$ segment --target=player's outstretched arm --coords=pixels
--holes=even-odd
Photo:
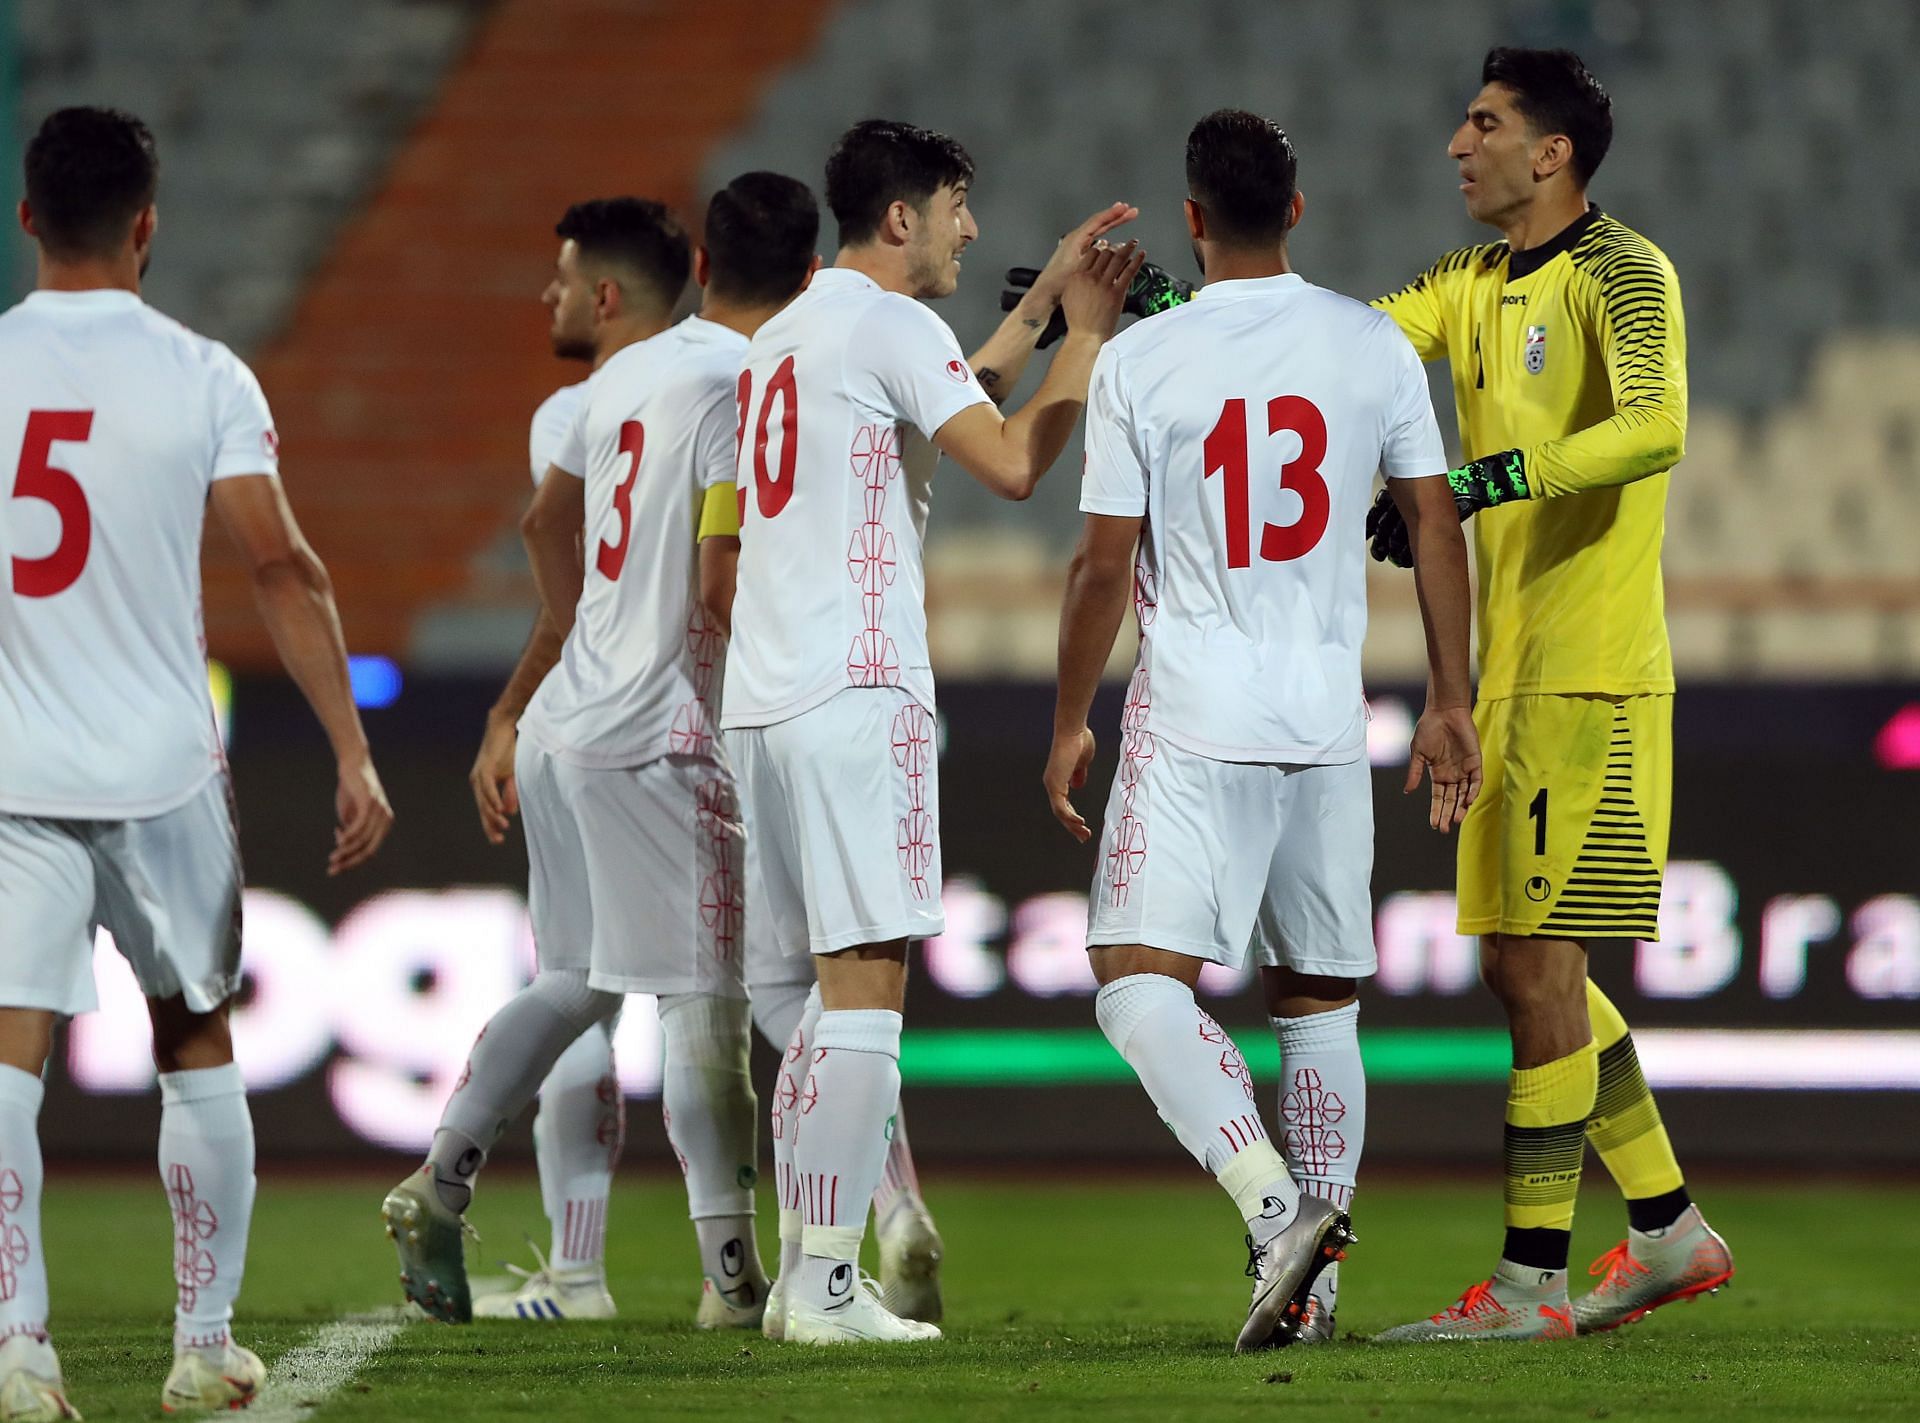
[[[376,852],[391,828],[393,814],[376,770],[352,693],[344,639],[327,571],[300,531],[277,475],[261,474],[217,479],[211,487],[210,503],[250,567],[256,602],[282,662],[313,709],[328,737],[337,761],[336,830],[327,872],[334,875],[365,862]]]
[[[1070,792],[1084,784],[1096,743],[1086,720],[1098,685],[1131,597],[1135,553],[1142,522],[1139,517],[1088,514],[1070,567],[1063,601],[1058,647],[1058,677],[1053,742],[1042,780],[1054,816],[1082,844],[1091,837],[1091,830],[1070,800]]]
[[[1428,654],[1429,674],[1427,705],[1414,732],[1405,792],[1415,791],[1424,772],[1431,781],[1430,825],[1444,834],[1459,824],[1478,795],[1481,782],[1481,756],[1471,713],[1470,654],[1471,598],[1465,540],[1446,478],[1392,479],[1388,487],[1408,533]]]
[[[1064,449],[1085,402],[1094,361],[1116,327],[1126,290],[1144,258],[1136,243],[1088,251],[1070,277],[1061,300],[1070,330],[1039,389],[1013,416],[1002,419],[995,407],[976,403],[948,420],[935,434],[934,443],[965,470],[999,496],[1012,500],[1026,500]]]
[[[982,386],[995,404],[1001,404],[1011,395],[1044,333],[1057,329],[1054,325],[1067,282],[1094,244],[1114,229],[1138,217],[1138,208],[1118,202],[1095,213],[1063,236],[1044,267],[1032,272],[1031,281],[1017,296],[997,331],[968,360]]]
[[[563,639],[572,629],[584,581],[582,540],[585,512],[584,479],[556,466],[550,467],[521,522],[522,536],[547,619]]]

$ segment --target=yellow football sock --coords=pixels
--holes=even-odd
[[[1630,1201],[1666,1195],[1682,1188],[1683,1177],[1655,1102],[1645,1081],[1627,1024],[1613,1003],[1590,980],[1587,986],[1589,1010],[1598,1058],[1598,1080],[1595,1104],[1585,1130],[1621,1190]]]
[[[1586,1125],[1595,1101],[1597,1078],[1596,1049],[1591,1042],[1570,1055],[1538,1067],[1511,1071],[1505,1130],[1505,1221],[1510,1230],[1548,1230],[1566,1232],[1571,1228],[1585,1147]]]

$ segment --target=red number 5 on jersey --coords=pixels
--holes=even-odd
[[[1268,436],[1289,430],[1301,438],[1301,451],[1281,466],[1280,488],[1293,490],[1303,502],[1300,518],[1291,525],[1263,524],[1260,555],[1266,562],[1283,562],[1302,557],[1320,543],[1330,517],[1330,496],[1320,466],[1326,455],[1328,435],[1322,411],[1304,396],[1278,396],[1267,402]],[[1229,568],[1249,568],[1251,561],[1249,498],[1250,459],[1245,398],[1227,399],[1217,422],[1203,443],[1204,478],[1210,479],[1216,471],[1222,473]]]
[[[52,506],[60,519],[60,538],[51,553],[37,559],[11,558],[13,590],[21,597],[51,597],[69,588],[82,575],[91,547],[91,515],[83,488],[71,473],[49,463],[53,442],[83,443],[90,438],[93,411],[35,411],[29,412],[21,455],[12,491],[12,498],[40,500]]]

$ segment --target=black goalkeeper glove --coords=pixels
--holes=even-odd
[[[1534,493],[1526,478],[1522,453],[1516,449],[1481,458],[1448,472],[1446,476],[1462,522],[1480,510],[1532,498]],[[1409,532],[1389,488],[1382,488],[1366,519],[1366,533],[1373,559],[1408,569],[1413,563]]]
[[[1173,276],[1150,261],[1142,265],[1130,286],[1123,307],[1123,312],[1139,317],[1151,316],[1191,300],[1196,290],[1193,284]],[[1040,273],[1038,268],[1016,267],[1006,271],[1006,286],[1001,295],[1001,310],[1012,311],[1025,296]],[[1067,326],[1063,311],[1057,305],[1037,344],[1043,350],[1065,334]]]

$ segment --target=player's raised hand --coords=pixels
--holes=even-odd
[[[469,776],[484,836],[493,844],[503,844],[512,817],[519,812],[514,766],[517,741],[517,723],[513,718],[490,714],[482,742]]]
[[[1105,342],[1115,331],[1130,286],[1146,256],[1136,240],[1119,247],[1097,245],[1089,250],[1069,277],[1060,303],[1071,334],[1090,334]]]
[[[1105,234],[1139,216],[1139,210],[1130,204],[1116,202],[1090,216],[1080,224],[1062,236],[1046,263],[1032,278],[1027,288],[1030,295],[1051,305],[1058,304],[1070,279],[1086,255]]]
[[[336,797],[337,827],[327,869],[329,876],[337,875],[369,860],[385,839],[393,823],[394,815],[377,772],[370,758],[363,757],[355,762],[341,762]]]
[[[1082,726],[1078,731],[1055,736],[1042,781],[1054,815],[1077,841],[1085,844],[1091,837],[1091,829],[1071,802],[1070,791],[1084,786],[1095,749],[1095,739],[1089,728]]]
[[[1430,827],[1446,835],[1463,821],[1470,805],[1478,798],[1482,780],[1481,752],[1470,710],[1463,708],[1425,711],[1416,725],[1411,744],[1409,771],[1403,794],[1417,790],[1424,772],[1431,782]]]

